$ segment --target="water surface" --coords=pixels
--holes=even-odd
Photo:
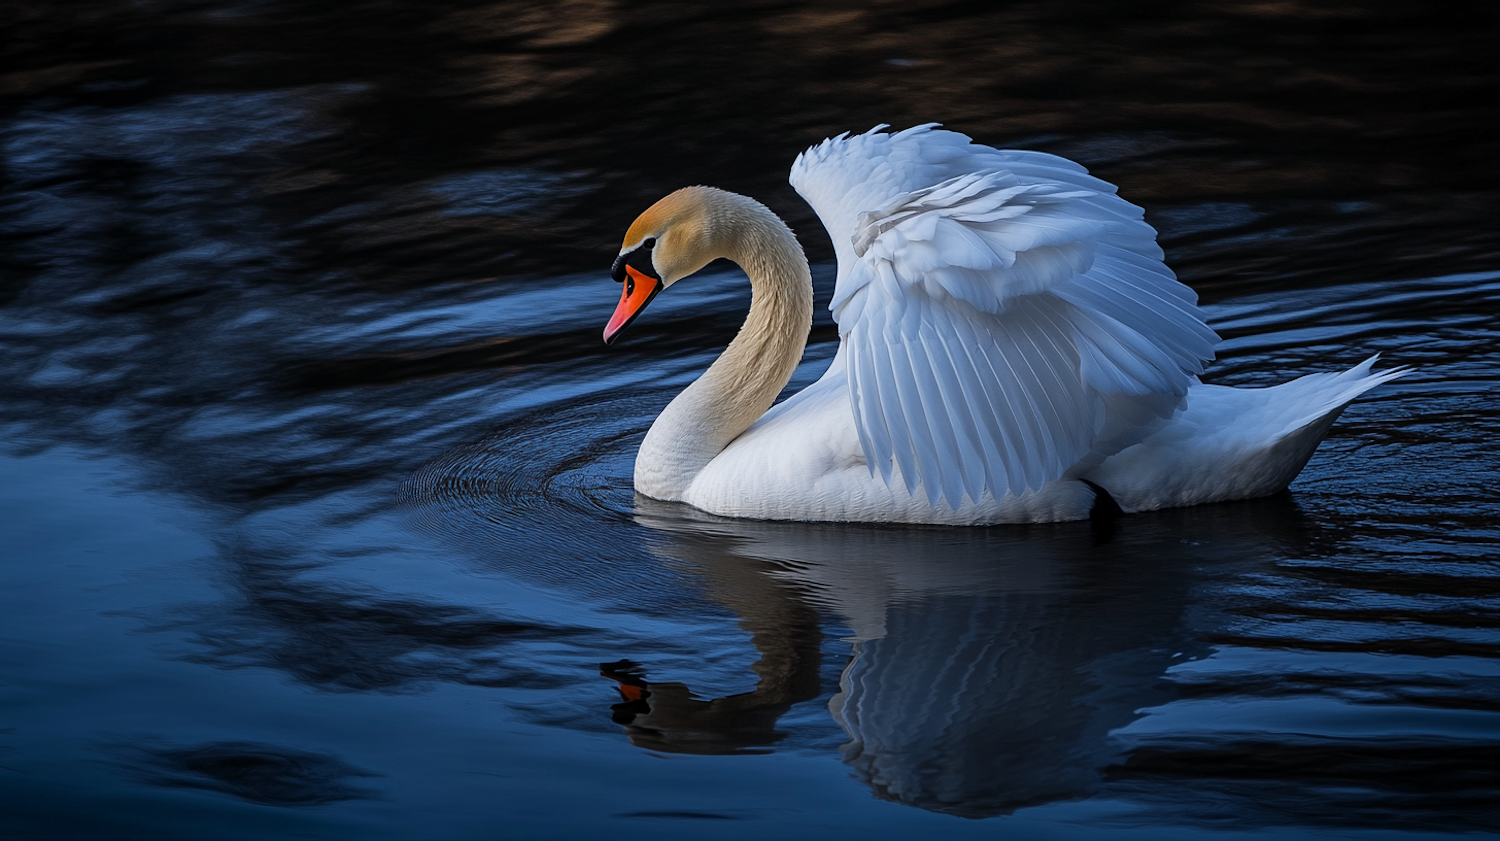
[[[1423,837],[1500,831],[1500,552],[1495,396],[1500,380],[1500,188],[1491,125],[1500,95],[1493,12],[1477,4],[1164,4],[1153,17],[1121,16],[1113,4],[900,5],[517,3],[95,2],[68,11],[14,4],[0,83],[0,474],[0,827],[15,837],[437,838],[655,836],[1225,837],[1271,830],[1303,837]],[[820,312],[793,390],[816,379],[833,354],[831,247],[784,177],[795,152],[835,132],[940,120],[981,140],[1077,158],[1140,204],[1225,340],[1210,380],[1260,386],[1381,356],[1417,370],[1351,406],[1287,495],[1132,517],[1115,524],[956,529],[737,522],[635,497],[629,479],[635,446],[663,405],[710,362],[736,330],[748,300],[743,275],[726,265],[673,288],[612,348],[598,338],[618,293],[606,268],[634,214],[676,186],[705,182],[759,196],[791,221],[813,259]]]

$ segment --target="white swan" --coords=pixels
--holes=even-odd
[[[630,225],[612,273],[625,287],[603,337],[611,343],[660,291],[722,256],[740,264],[752,282],[752,304],[743,329],[711,367],[667,406],[648,432],[637,455],[634,478],[638,492],[726,516],[793,520],[976,524],[1085,519],[1106,493],[1126,512],[1267,495],[1287,488],[1346,404],[1405,370],[1371,373],[1373,358],[1343,373],[1312,374],[1273,388],[1235,389],[1197,381],[1219,338],[1204,322],[1193,291],[1176,281],[1139,210],[1077,164],[1045,153],[985,148],[963,135],[925,125],[890,135],[882,126],[861,135],[835,137],[801,154],[793,165],[790,182],[813,207],[832,236],[839,262],[832,308],[842,340],[833,364],[819,381],[772,408],[802,355],[811,322],[813,292],[807,261],[791,230],[767,208],[753,199],[707,187],[684,188],[657,202]]]

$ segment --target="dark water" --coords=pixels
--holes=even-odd
[[[839,4],[758,3],[17,2],[2,5],[0,283],[0,833],[8,837],[227,838],[831,837],[1186,838],[1250,835],[1381,838],[1500,832],[1500,407],[1500,147],[1489,128],[1500,114],[1499,18],[1488,3],[1158,3],[1148,17],[1108,2]],[[831,248],[784,178],[795,152],[833,132],[935,120],[989,142],[1074,156],[1145,207],[1180,275],[1200,292],[1225,342],[1212,379],[1251,386],[1351,365],[1372,353],[1419,370],[1353,405],[1288,495],[1132,517],[1105,531],[1081,524],[982,530],[727,522],[634,497],[628,482],[635,445],[661,407],[709,362],[737,328],[748,294],[732,267],[673,287],[615,348],[598,340],[617,293],[606,272],[625,225],[654,198],[686,183],[709,183],[759,196],[791,221],[813,256],[821,301],[831,292]],[[835,346],[822,311],[794,388],[816,379]]]

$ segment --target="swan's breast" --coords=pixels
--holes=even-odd
[[[827,377],[775,407],[725,449],[694,479],[682,501],[721,516],[785,520],[928,523],[957,525],[1060,521],[1086,518],[1094,495],[1083,483],[1070,479],[1050,483],[1038,492],[996,500],[988,494],[978,503],[966,500],[956,511],[945,505],[933,508],[922,493],[908,494],[898,472],[890,486],[869,470],[861,448],[842,371],[832,369]]]
[[[846,391],[827,377],[775,407],[732,442],[699,473],[682,499],[704,510],[729,516],[775,519],[823,519],[819,512],[833,515],[848,505],[848,485],[851,480],[869,482]]]

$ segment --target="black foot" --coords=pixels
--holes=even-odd
[[[1098,485],[1087,480],[1080,480],[1095,492],[1095,499],[1089,515],[1091,521],[1100,522],[1108,522],[1117,519],[1124,513],[1122,509],[1109,493],[1103,488]]]

